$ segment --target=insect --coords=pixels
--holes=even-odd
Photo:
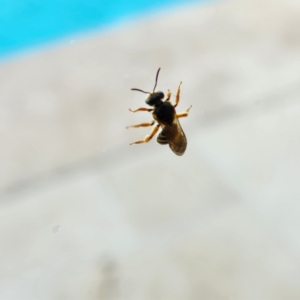
[[[175,154],[179,156],[183,155],[186,149],[187,145],[187,140],[185,134],[182,129],[178,119],[179,118],[188,116],[191,106],[184,112],[180,113],[176,113],[175,109],[179,103],[180,97],[180,87],[183,82],[180,82],[176,95],[175,106],[170,103],[171,93],[168,89],[166,100],[163,101],[164,97],[164,93],[160,91],[155,91],[160,70],[160,67],[157,72],[156,77],[154,88],[152,93],[143,91],[139,89],[134,88],[130,90],[139,91],[150,95],[145,100],[146,104],[154,108],[146,108],[142,107],[134,110],[129,109],[131,112],[144,111],[152,112],[153,121],[149,123],[143,123],[130,126],[126,127],[127,128],[148,127],[153,126],[152,130],[150,134],[145,136],[144,140],[139,140],[130,144],[131,145],[136,144],[140,144],[149,142],[161,127],[162,129],[157,138],[157,143],[164,145],[168,144],[171,149]]]

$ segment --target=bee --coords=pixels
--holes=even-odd
[[[163,92],[159,91],[155,91],[157,84],[160,68],[157,71],[154,88],[152,93],[143,91],[139,89],[133,88],[131,90],[137,91],[148,94],[145,103],[154,108],[147,108],[141,107],[134,110],[129,109],[131,112],[144,111],[152,112],[153,121],[149,123],[143,123],[125,127],[127,128],[148,127],[153,126],[151,133],[145,136],[144,140],[139,140],[130,144],[131,145],[136,144],[140,144],[149,142],[161,127],[162,129],[157,138],[157,142],[162,145],[168,145],[175,154],[179,156],[183,155],[187,146],[187,140],[185,134],[182,129],[178,119],[182,117],[187,117],[191,106],[185,111],[181,113],[176,113],[175,107],[176,108],[180,99],[180,88],[182,83],[181,81],[177,90],[176,98],[174,106],[170,101],[171,93],[169,89],[165,101],[163,101],[165,96]]]

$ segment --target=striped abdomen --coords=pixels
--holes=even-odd
[[[157,141],[158,143],[163,145],[168,144],[168,141],[166,136],[163,130],[162,130],[159,135],[158,134]]]

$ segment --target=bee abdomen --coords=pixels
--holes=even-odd
[[[168,141],[166,136],[164,132],[163,131],[161,132],[160,133],[157,138],[157,142],[160,144],[165,145],[163,144],[168,144]]]

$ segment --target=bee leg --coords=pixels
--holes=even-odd
[[[181,81],[180,84],[179,84],[176,96],[176,102],[174,106],[175,108],[178,104],[180,99],[180,87],[182,83]]]
[[[126,129],[131,128],[146,127],[148,127],[154,125],[155,121],[154,120],[150,123],[142,123],[134,125],[128,126],[127,125]]]
[[[153,109],[145,108],[142,107],[134,110],[129,109],[129,111],[133,112],[142,111],[146,111],[150,112],[154,110]]]
[[[171,97],[171,93],[170,90],[168,90],[167,95],[167,97],[165,101],[169,101]]]
[[[190,108],[191,110],[192,104],[185,112],[179,113],[176,114],[177,118],[186,117],[188,116],[189,112]]]
[[[137,141],[132,143],[130,143],[130,145],[134,144],[138,144],[145,143],[149,142],[157,132],[160,126],[158,123],[156,126],[154,126],[150,134],[151,135],[146,135],[144,139],[142,140]]]

